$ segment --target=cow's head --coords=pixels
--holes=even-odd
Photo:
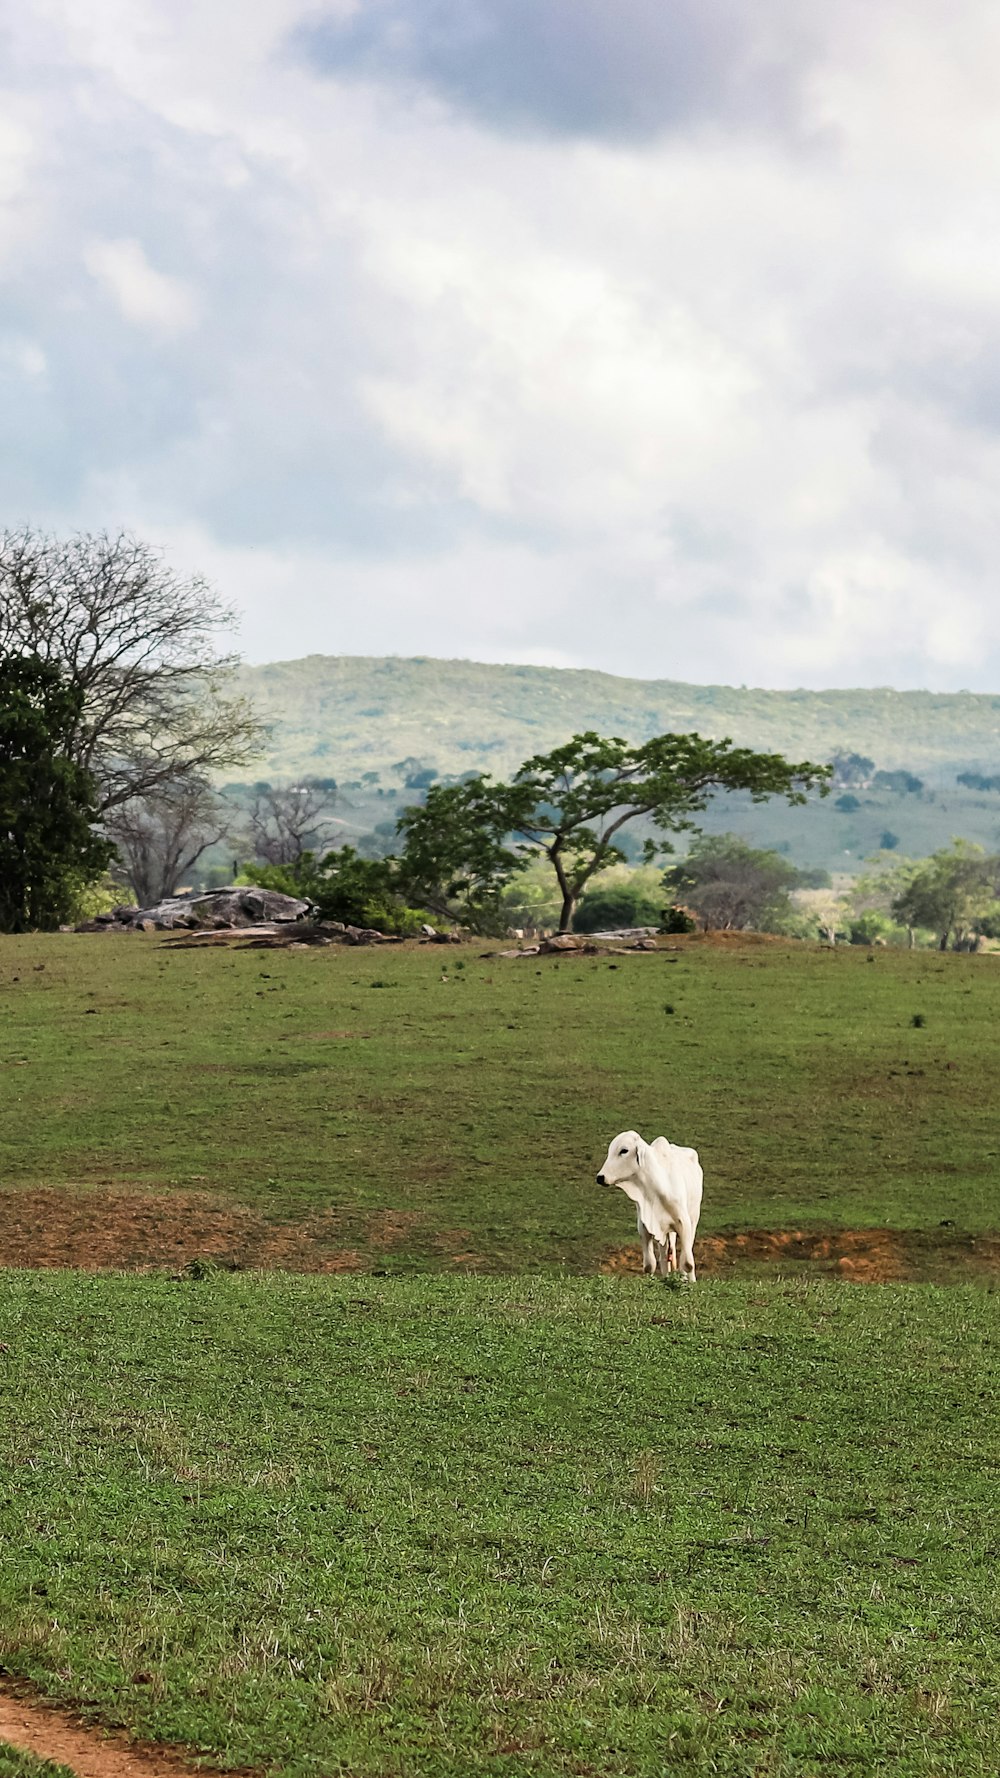
[[[637,1180],[638,1173],[645,1159],[646,1145],[636,1131],[625,1131],[614,1138],[609,1146],[608,1154],[601,1170],[597,1175],[597,1183],[602,1186],[621,1186]]]

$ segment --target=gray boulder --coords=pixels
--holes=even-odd
[[[308,901],[255,886],[232,885],[194,895],[167,897],[151,908],[117,906],[110,916],[99,916],[96,921],[83,923],[77,930],[229,930],[255,927],[262,924],[290,924],[307,919],[314,910]]]
[[[200,924],[210,924],[219,919],[232,927],[250,926],[264,922],[283,923],[307,919],[313,906],[306,900],[254,886],[236,885],[206,892],[185,900],[184,912],[197,915]]]

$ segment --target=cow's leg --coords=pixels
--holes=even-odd
[[[677,1239],[675,1230],[670,1230],[665,1242],[657,1245],[660,1275],[666,1277],[677,1271]]]
[[[642,1249],[644,1274],[655,1275],[657,1268],[657,1262],[656,1245],[652,1236],[639,1217],[638,1222],[638,1227]]]
[[[682,1275],[691,1283],[696,1282],[696,1277],[693,1250],[693,1230],[689,1221],[685,1219],[679,1226],[678,1235],[678,1255],[679,1269]]]
[[[661,1276],[666,1277],[676,1269],[676,1250],[674,1237],[671,1232],[664,1243],[657,1243],[657,1249],[659,1264],[659,1269]]]

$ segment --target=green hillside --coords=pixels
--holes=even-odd
[[[778,848],[800,866],[850,872],[882,845],[894,845],[901,855],[924,856],[959,835],[1000,850],[1000,795],[958,785],[956,775],[968,769],[991,775],[1000,771],[1000,696],[876,690],[778,691],[626,679],[591,671],[414,658],[316,657],[241,669],[242,687],[271,727],[270,746],[245,776],[285,780],[302,773],[337,780],[336,827],[340,841],[357,841],[375,833],[376,843],[391,848],[397,812],[419,793],[405,781],[421,770],[445,777],[479,769],[506,776],[528,756],[556,745],[583,728],[640,741],[665,730],[687,730],[821,762],[839,750],[867,755],[882,771],[909,770],[923,782],[917,795],[873,785],[859,791],[848,809],[834,796],[791,809],[780,799],[761,805],[736,795],[719,797],[699,823],[708,832],[735,831],[755,844]],[[203,859],[203,868],[229,869],[223,849]]]
[[[866,753],[885,769],[904,767],[939,778],[967,767],[996,770],[1000,762],[1000,696],[875,690],[780,691],[685,684],[679,681],[626,679],[595,671],[441,660],[314,655],[240,670],[243,688],[273,727],[271,746],[260,766],[262,774],[322,773],[344,780],[374,769],[390,781],[394,762],[415,757],[444,775],[480,768],[506,774],[529,754],[552,746],[585,727],[639,741],[669,729],[687,730],[822,761],[838,748]]]

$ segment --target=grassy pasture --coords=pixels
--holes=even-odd
[[[973,1778],[997,1770],[997,1296],[989,1290],[928,1285],[862,1290],[797,1278],[712,1283],[694,1292],[590,1275],[634,1236],[628,1203],[591,1183],[610,1134],[627,1123],[698,1143],[707,1169],[705,1232],[838,1228],[924,1231],[930,1255],[945,1243],[944,1218],[971,1235],[995,1230],[998,959],[688,943],[658,954],[515,962],[479,956],[484,947],[304,952],[166,950],[157,940],[67,937],[0,941],[0,1261],[101,1263],[100,1218],[134,1230],[128,1263],[163,1259],[163,1218],[222,1258],[303,1266],[342,1258],[385,1277],[0,1271],[0,1666],[106,1725],[187,1748],[217,1765],[335,1778],[458,1778],[462,1775],[777,1778],[884,1771],[906,1778]],[[0,1778],[54,1778],[53,1769],[0,1747]],[[75,1248],[66,1246],[67,1204],[95,1210]]]
[[[996,1593],[998,1452],[996,1297],[974,1288],[721,1283],[696,1291],[656,1289],[637,1280],[345,1279],[212,1275],[199,1281],[17,1272],[0,1283],[0,1663],[99,1720],[149,1739],[180,1742],[214,1762],[295,1774],[452,1778],[473,1773],[658,1777],[667,1770],[750,1778],[888,1771],[903,1778],[965,1778],[995,1772],[1000,1670]]]
[[[0,1742],[0,1778],[74,1778],[67,1768],[39,1758],[6,1743]]]
[[[310,1226],[316,1249],[349,1250],[361,1263],[393,1270],[594,1271],[609,1252],[633,1240],[627,1202],[592,1183],[610,1135],[628,1125],[698,1145],[707,1177],[703,1229],[885,1228],[935,1231],[944,1219],[970,1234],[997,1228],[998,1137],[994,1103],[1000,1058],[1000,958],[766,944],[684,942],[655,954],[513,961],[479,956],[486,946],[311,951],[169,950],[156,939],[61,936],[0,942],[0,1165],[4,1187],[163,1194],[191,1217],[236,1205],[269,1230]]]

